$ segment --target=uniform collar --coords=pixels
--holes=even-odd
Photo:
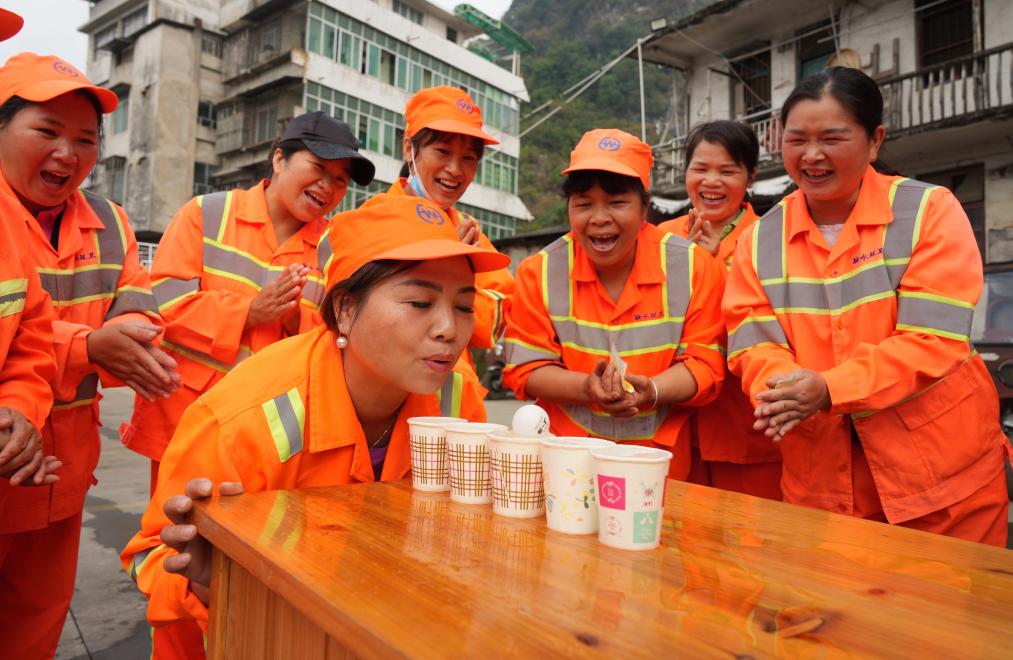
[[[93,212],[90,205],[81,192],[77,191],[68,198],[64,212],[63,222],[73,222],[74,225],[82,229],[105,229],[105,226],[97,214]]]
[[[233,204],[235,204],[235,217],[244,222],[260,225],[265,225],[270,219],[265,192],[270,183],[270,179],[264,179],[244,192],[245,194],[233,194]],[[305,223],[298,233],[304,242],[312,246],[316,246],[327,227],[328,220],[323,220]]]
[[[845,224],[851,223],[857,225],[884,225],[892,222],[893,216],[890,199],[890,189],[894,177],[879,174],[870,165],[863,176],[860,191],[854,207]],[[815,224],[810,216],[803,192],[798,189],[783,200],[787,214],[789,239],[804,231],[809,231]]]
[[[648,284],[665,282],[665,277],[660,264],[658,245],[666,233],[646,221],[642,223],[638,233],[633,266],[630,277],[636,284]],[[571,232],[574,255],[574,264],[572,270],[572,277],[573,281],[594,282],[599,279],[597,272],[578,240]]]

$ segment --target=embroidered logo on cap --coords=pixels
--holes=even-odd
[[[58,73],[72,77],[77,78],[81,77],[82,74],[73,66],[63,61],[58,61],[53,64],[54,70]]]
[[[428,224],[440,226],[444,224],[445,218],[441,212],[435,208],[422,203],[416,204],[416,212],[419,218]]]
[[[622,142],[617,138],[610,136],[606,136],[599,141],[598,146],[601,150],[612,152],[618,151],[622,145]]]
[[[465,99],[459,99],[456,103],[457,108],[463,112],[467,114],[472,114],[474,110],[474,105]]]

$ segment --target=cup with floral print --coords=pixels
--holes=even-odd
[[[551,530],[571,534],[592,534],[598,532],[598,511],[594,477],[594,461],[588,450],[614,445],[612,441],[585,437],[551,437],[541,439],[547,525]]]

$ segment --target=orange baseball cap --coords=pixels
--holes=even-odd
[[[118,104],[118,97],[113,91],[94,85],[78,68],[55,56],[42,56],[27,51],[11,57],[0,69],[0,104],[4,103],[12,97],[17,96],[33,102],[45,102],[67,93],[80,90],[85,91],[95,97],[104,114],[114,112]]]
[[[488,145],[496,144],[500,142],[483,131],[483,121],[480,109],[466,92],[458,88],[446,86],[437,86],[419,90],[408,102],[405,108],[406,128],[405,132],[407,137],[412,137],[424,128],[466,135],[478,138]]]
[[[329,286],[346,279],[367,263],[380,260],[420,261],[458,256],[468,256],[475,273],[502,269],[509,265],[511,258],[493,250],[467,244],[460,240],[450,219],[445,212],[429,202],[417,197],[382,193],[374,196],[358,208],[335,216],[330,223],[327,236],[334,254],[327,266],[326,281]]]
[[[20,31],[24,22],[22,17],[15,13],[5,9],[0,9],[0,41],[4,41],[12,37]]]
[[[594,129],[585,133],[572,151],[568,168],[563,170],[562,174],[580,170],[595,170],[611,172],[640,179],[646,191],[650,189],[650,178],[654,159],[650,146],[631,134],[617,129]]]

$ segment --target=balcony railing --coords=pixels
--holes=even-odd
[[[974,120],[984,114],[1006,107],[1013,107],[1013,42],[910,73],[896,76],[880,81],[880,86],[884,99],[884,114],[889,136],[920,130],[936,124]]]

